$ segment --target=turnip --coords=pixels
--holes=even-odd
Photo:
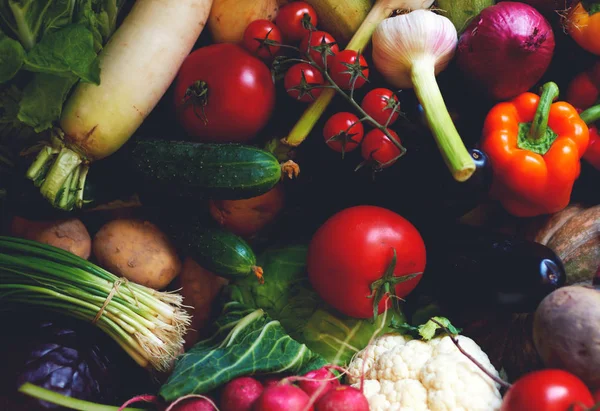
[[[339,386],[328,392],[315,403],[315,411],[369,411],[369,404],[367,399],[361,391],[350,386]]]
[[[304,378],[298,381],[298,386],[311,397],[318,391],[315,398],[315,401],[323,397],[326,393],[340,385],[339,381],[333,373],[324,367],[319,369],[308,372],[303,376]]]
[[[241,377],[233,380],[226,384],[220,396],[220,407],[221,411],[250,411],[252,406],[261,395],[263,391],[263,385],[257,380],[251,377]]]
[[[307,407],[309,403],[310,399],[308,395],[298,387],[294,385],[284,384],[279,384],[265,389],[262,394],[255,403],[253,407],[253,411],[314,411],[314,406]]]

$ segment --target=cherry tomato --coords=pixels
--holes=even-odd
[[[322,52],[327,50],[327,64],[329,65],[333,56],[339,52],[339,48],[334,39],[329,33],[322,31],[315,31],[304,36],[300,45],[301,52],[305,53],[308,51],[310,56],[320,67],[324,67],[323,62]],[[308,43],[310,38],[310,44]],[[308,50],[310,45],[310,51]]]
[[[271,116],[275,101],[275,88],[269,68],[259,59],[253,56],[239,45],[222,43],[200,48],[194,51],[187,57],[182,65],[175,81],[174,92],[174,102],[178,119],[189,136],[200,142],[245,142],[251,140],[267,123]]]
[[[270,60],[279,52],[282,39],[281,32],[275,24],[268,20],[264,19],[252,21],[248,26],[244,32],[242,44],[246,50],[259,57],[265,60]]]
[[[401,153],[400,149],[379,129],[375,129],[367,133],[362,143],[361,154],[365,161],[374,161],[377,167],[384,168],[391,166]],[[401,142],[401,141],[397,134],[392,129],[387,129],[390,134],[396,141]]]
[[[351,90],[353,78],[353,73],[355,73],[356,79],[354,84],[356,89],[362,87],[366,82],[369,75],[369,71],[367,63],[365,59],[361,54],[359,59],[358,56],[358,52],[351,50],[343,50],[332,57],[329,69],[330,74],[335,83],[341,88],[347,90]]]
[[[393,277],[403,276],[424,271],[426,260],[425,245],[419,232],[412,224],[401,216],[384,208],[372,206],[356,206],[338,212],[323,224],[317,231],[310,242],[307,259],[307,268],[310,281],[317,293],[329,304],[344,314],[356,318],[372,318],[374,313],[374,300],[371,296],[371,285],[382,278],[392,263],[395,249],[396,255],[396,264],[393,270]],[[396,285],[395,290],[398,297],[404,298],[415,288],[421,277],[420,275]],[[379,314],[391,306],[391,301],[383,297],[376,307]]]
[[[347,112],[341,112],[335,114],[326,121],[323,131],[323,134],[326,144],[335,151],[343,153],[356,149],[362,140],[364,135],[364,128],[358,117],[351,113]]]
[[[275,21],[277,26],[279,27],[286,41],[292,43],[299,42],[306,35],[309,30],[307,23],[311,24],[313,28],[317,26],[318,22],[317,14],[313,7],[307,3],[300,1],[294,1],[281,7]]]
[[[391,90],[384,88],[377,88],[368,92],[363,99],[361,106],[365,112],[382,125],[391,125],[397,121],[399,114],[399,102],[397,97]],[[391,120],[387,123],[389,118]]]
[[[545,369],[527,374],[517,380],[507,392],[503,400],[501,411],[521,411],[528,410],[551,411],[567,411],[572,404],[580,403],[587,408],[575,407],[574,411],[583,411],[594,404],[594,400],[589,390],[579,378],[565,371],[556,369]]]
[[[307,63],[298,63],[288,69],[284,78],[284,86],[289,96],[302,102],[312,102],[322,93],[323,89],[322,87],[314,88],[312,87],[321,86],[325,84],[323,76],[319,70]]]

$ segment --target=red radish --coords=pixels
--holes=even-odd
[[[310,398],[307,394],[295,385],[282,384],[269,387],[264,390],[262,394],[254,404],[253,411],[314,411],[314,407],[311,406],[307,408]]]
[[[554,34],[548,21],[535,8],[523,3],[507,1],[486,8],[469,24],[459,39],[457,53],[457,63],[465,78],[472,79],[495,100],[507,100],[527,91],[538,82],[549,66],[555,46]]]
[[[369,411],[369,405],[368,401],[362,392],[359,390],[350,386],[341,385],[330,391],[315,403],[315,411]]]
[[[312,380],[307,380],[303,379],[298,381],[298,386],[305,392],[312,397],[315,392],[320,391],[316,399],[317,400],[324,396],[327,392],[341,385],[339,381],[334,374],[326,368],[321,368],[307,373],[303,377]]]
[[[226,384],[221,394],[220,401],[221,399],[220,406],[221,411],[250,411],[254,403],[261,395],[263,391],[263,385],[256,379],[249,377],[241,377],[233,380]]]
[[[268,376],[262,379],[262,384],[265,389],[272,386],[277,385],[283,378],[282,376],[278,376],[272,375],[274,376]]]
[[[180,398],[170,404],[164,411],[216,411],[217,409],[211,401],[206,397],[199,395],[189,395]]]

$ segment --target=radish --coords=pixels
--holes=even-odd
[[[303,391],[295,385],[281,384],[266,388],[253,406],[253,411],[315,411],[313,406],[308,407],[310,400],[309,396]]]
[[[27,177],[40,186],[40,191],[55,207],[67,210],[83,206],[83,190],[90,163],[113,154],[127,141],[153,109],[171,84],[186,56],[190,53],[206,22],[212,5],[212,0],[137,0],[129,14],[99,55],[101,70],[101,84],[80,83],[65,104],[60,121],[60,128],[51,142],[44,146],[27,172]]]
[[[217,410],[211,402],[204,398],[189,398],[183,397],[183,398],[172,403],[165,411],[215,411]]]
[[[318,391],[319,391],[314,400],[318,400],[328,392],[336,387],[340,386],[340,382],[333,373],[326,368],[319,368],[321,369],[314,370],[307,373],[303,376],[304,378],[298,381],[298,386],[311,397]]]
[[[353,387],[343,385],[329,391],[316,402],[315,407],[315,411],[369,411],[369,402],[361,391]]]
[[[233,380],[226,384],[220,396],[221,401],[220,404],[221,411],[250,411],[254,402],[259,398],[263,391],[263,385],[255,379],[250,377],[241,377]]]
[[[263,387],[266,388],[277,385],[282,379],[283,377],[275,375],[271,375],[273,376],[268,376],[263,378],[262,381]]]

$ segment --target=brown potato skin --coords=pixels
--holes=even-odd
[[[57,247],[74,254],[84,259],[89,259],[91,252],[91,238],[87,229],[81,220],[75,218],[63,220],[49,221],[32,221],[18,216],[14,216],[10,225],[10,234],[13,236],[39,242]]]
[[[150,222],[137,219],[118,219],[106,223],[96,234],[93,241],[93,252],[99,264],[116,275],[124,277],[133,282],[158,290],[165,288],[181,271],[181,261],[173,245],[164,233],[156,226]]]
[[[590,287],[576,286],[567,286],[554,291],[545,298],[538,307],[535,314],[533,328],[533,336],[535,345],[546,367],[563,369],[577,376],[593,391],[600,388],[600,292]]]
[[[209,210],[211,215],[220,225],[233,233],[246,239],[251,238],[276,219],[284,206],[285,200],[283,185],[279,184],[263,195],[248,199],[236,200],[210,200],[209,205]]]

